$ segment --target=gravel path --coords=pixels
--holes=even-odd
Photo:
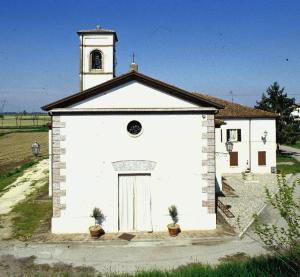
[[[249,239],[240,240],[235,238],[229,240],[215,239],[208,240],[207,238],[201,241],[192,239],[188,240],[172,240],[171,238],[163,243],[147,242],[114,242],[106,243],[102,242],[60,243],[25,243],[13,241],[0,243],[0,255],[13,255],[18,258],[29,257],[33,255],[36,257],[36,263],[52,264],[59,262],[76,266],[89,266],[93,267],[101,273],[105,274],[114,272],[121,273],[133,273],[139,270],[155,270],[153,269],[167,270],[191,263],[198,262],[213,264],[219,263],[219,259],[227,255],[232,255],[240,252],[252,256],[268,253],[261,244]]]
[[[287,225],[286,221],[283,219],[278,210],[274,208],[269,202],[259,215],[259,218],[262,223],[269,224],[273,224],[280,228],[281,227],[286,227]],[[255,229],[253,225],[247,230],[246,234],[252,238],[259,240],[259,238],[255,233]],[[287,179],[288,183],[290,183],[291,184],[300,180],[300,173],[298,173],[291,176]],[[300,198],[300,184],[298,183],[295,188],[294,194],[295,200]]]
[[[245,228],[247,227],[252,220],[252,215],[260,211],[264,207],[265,203],[266,196],[265,192],[265,188],[269,189],[271,193],[275,193],[277,190],[277,175],[273,174],[255,174],[253,181],[247,181],[243,180],[241,174],[229,174],[225,176],[229,185],[233,187],[238,197],[220,197],[219,199],[226,205],[231,205],[231,212],[236,216],[233,218],[226,218],[229,224],[235,228],[237,232],[241,232]],[[238,217],[240,222],[239,223],[241,228],[238,227]]]
[[[300,149],[295,148],[290,146],[282,145],[280,145],[280,150],[285,152],[288,153],[289,153],[296,159],[300,162]]]
[[[8,213],[12,210],[13,206],[22,200],[33,191],[37,188],[43,186],[47,182],[48,170],[48,159],[44,159],[37,164],[25,171],[23,175],[18,178],[15,182],[8,186],[0,196],[0,216]]]

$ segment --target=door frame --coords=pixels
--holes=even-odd
[[[133,172],[129,173],[119,173],[118,176],[118,207],[118,232],[120,232],[120,180],[120,176],[150,176],[149,180],[150,179],[151,181],[151,173],[147,172],[142,173],[144,172],[132,173]],[[150,204],[151,202],[151,191],[150,193]]]

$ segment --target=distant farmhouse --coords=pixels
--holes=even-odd
[[[87,232],[92,222],[90,215],[93,208],[98,206],[106,215],[105,230],[109,232],[128,231],[162,231],[170,221],[168,214],[168,207],[173,204],[178,208],[181,228],[185,230],[216,229],[216,193],[222,190],[222,175],[226,173],[270,173],[276,171],[276,143],[275,114],[240,105],[207,95],[187,91],[140,73],[137,64],[132,63],[129,72],[115,77],[115,45],[118,40],[115,30],[98,29],[79,31],[80,45],[80,92],[41,107],[52,116],[52,127],[49,132],[50,152],[50,193],[53,197],[52,233],[66,233]]]
[[[300,103],[296,103],[294,106],[294,109],[291,114],[294,118],[297,122],[298,121],[300,120]]]

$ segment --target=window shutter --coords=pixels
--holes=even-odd
[[[230,157],[230,166],[238,166],[238,152],[231,152],[229,153]]]
[[[227,134],[226,141],[229,141],[230,135],[230,129],[225,130],[228,132],[226,132]]]
[[[241,139],[241,129],[239,129],[237,130],[238,134],[238,140],[240,143]]]
[[[258,151],[258,165],[262,166],[266,165],[266,151]]]

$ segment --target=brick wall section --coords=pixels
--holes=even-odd
[[[202,203],[202,206],[207,208],[209,214],[215,214],[215,134],[214,119],[214,115],[206,115],[206,119],[202,123],[202,127],[203,131],[202,136],[203,145],[202,152],[202,164],[205,173],[203,173],[202,178],[203,187],[202,188],[202,193],[205,194],[204,199]]]
[[[61,121],[60,116],[52,116],[52,185],[53,217],[61,217],[61,211],[67,207],[61,202],[61,197],[66,195],[66,190],[62,188],[65,184],[66,178],[62,171],[66,168],[66,163],[62,161],[62,157],[66,152],[65,148],[62,147],[63,142],[67,138],[61,134],[62,130],[65,126],[65,123]]]

